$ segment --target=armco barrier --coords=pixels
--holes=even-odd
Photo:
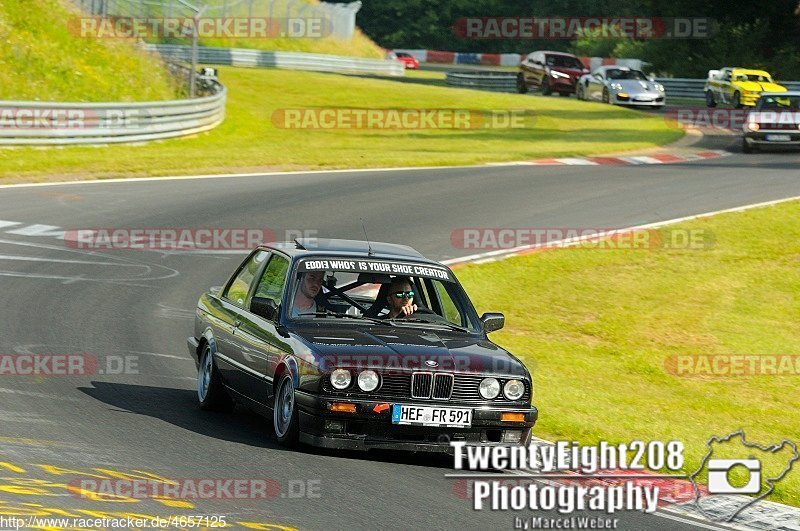
[[[467,88],[471,88],[494,91],[505,92],[516,92],[516,73],[510,72],[498,72],[475,71],[471,72],[447,72],[445,81],[446,85]]]
[[[665,87],[665,91],[668,97],[703,99],[705,97],[704,90],[706,79],[668,78],[659,78],[656,80]],[[779,82],[777,82],[784,86],[789,90],[800,90],[800,82],[791,81],[789,82]]]
[[[51,145],[100,144],[148,141],[190,135],[213,129],[224,120],[227,93],[224,86],[214,82],[209,84],[214,93],[208,96],[192,99],[126,103],[72,103],[48,102],[0,101],[0,145]]]
[[[516,72],[504,72],[482,71],[474,71],[446,72],[446,85],[452,86],[506,92],[516,92]],[[706,79],[668,78],[656,78],[657,82],[664,85],[667,97],[695,99],[703,99]],[[790,90],[800,90],[800,82],[792,81],[790,82],[778,82]]]
[[[400,61],[376,59],[372,59],[308,53],[258,50],[254,49],[205,47],[198,47],[198,61],[205,64],[228,65],[250,67],[268,67],[303,70],[334,72],[375,74],[397,76],[405,75],[405,67]],[[159,52],[165,59],[187,61],[191,60],[191,45],[145,44],[145,49]]]

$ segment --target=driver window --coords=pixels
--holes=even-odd
[[[244,307],[248,292],[257,272],[261,265],[267,257],[269,253],[265,251],[258,251],[244,264],[234,279],[230,284],[222,296],[239,306]]]
[[[289,266],[288,260],[278,255],[273,255],[267,266],[254,294],[254,297],[259,297],[272,300],[276,306],[280,303],[283,295],[286,278]]]

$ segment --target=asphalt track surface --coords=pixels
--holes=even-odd
[[[72,514],[77,509],[167,515],[226,515],[228,523],[249,522],[312,529],[512,528],[515,516],[529,518],[531,513],[474,511],[459,482],[445,478],[451,459],[386,452],[363,454],[313,450],[286,451],[273,442],[267,422],[240,407],[232,414],[201,413],[195,405],[195,368],[186,351],[185,338],[191,333],[193,309],[200,292],[224,280],[242,255],[168,254],[150,251],[75,251],[51,234],[20,234],[18,229],[37,224],[63,229],[89,227],[261,227],[316,230],[321,237],[362,238],[359,216],[365,219],[371,239],[408,243],[435,260],[474,253],[451,246],[450,232],[466,227],[623,227],[800,195],[800,153],[745,156],[737,152],[731,157],[690,163],[641,167],[486,167],[380,172],[365,171],[193,180],[169,180],[1,189],[0,219],[20,224],[0,226],[0,273],[4,302],[0,316],[0,353],[86,353],[99,359],[101,373],[74,376],[0,377],[0,514]],[[187,507],[170,507],[155,499],[128,503],[92,500],[69,494],[62,483],[84,478],[96,468],[127,472],[136,470],[173,478],[271,478],[269,499],[200,500]],[[617,514],[620,529],[692,529],[690,524],[639,513]],[[109,357],[134,360],[137,368],[126,374],[107,374]],[[24,478],[31,489],[19,487]],[[39,465],[69,468],[71,472]]]

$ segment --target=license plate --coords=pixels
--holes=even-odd
[[[791,139],[790,135],[773,134],[769,134],[765,136],[765,137],[767,141],[786,142],[791,140]]]
[[[646,102],[653,101],[654,98],[650,96],[638,96],[634,98],[637,101],[641,101]]]
[[[472,409],[467,409],[430,406],[416,406],[410,405],[394,404],[392,412],[392,424],[435,426],[460,427],[470,427],[472,418]]]

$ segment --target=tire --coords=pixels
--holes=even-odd
[[[576,97],[578,100],[582,100],[584,99],[583,94],[583,90],[582,85],[579,84],[577,88],[576,89]]]
[[[279,382],[275,396],[273,407],[273,427],[277,441],[282,445],[286,447],[296,447],[299,437],[299,428],[298,413],[296,405],[294,385],[291,373],[287,372],[282,375]]]
[[[743,137],[742,142],[742,151],[746,154],[750,154],[754,153],[757,149],[747,143],[745,139]]]
[[[604,88],[603,90],[602,99],[603,103],[610,103],[610,96],[609,92],[607,88]]]
[[[733,99],[732,101],[734,108],[739,109],[743,107],[742,103],[741,102],[741,96],[739,92],[738,91],[734,93]]]
[[[548,96],[552,93],[552,89],[550,85],[549,78],[550,77],[545,77],[542,82],[541,87],[541,91],[543,96]]]
[[[210,411],[228,411],[232,410],[235,404],[223,386],[219,372],[213,359],[213,353],[209,345],[205,345],[198,370],[197,385],[197,391],[198,401],[200,409]]]
[[[712,92],[710,91],[706,91],[705,96],[707,108],[715,108],[717,105],[717,103]]]
[[[519,73],[516,80],[516,84],[517,92],[521,94],[524,94],[528,92],[526,83],[525,82],[523,73]]]

